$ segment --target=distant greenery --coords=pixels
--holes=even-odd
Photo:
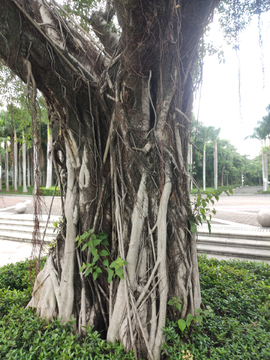
[[[13,194],[20,195],[32,195],[33,193],[33,186],[27,187],[27,193],[23,193],[23,187],[18,187],[18,191],[16,192],[14,191],[12,186],[10,184],[10,191],[8,192],[5,191],[5,184],[2,191],[0,191],[0,197],[2,193],[3,194]],[[49,187],[51,188],[46,189],[46,187],[40,187],[41,194],[44,196],[52,196],[55,188],[55,186]],[[60,190],[58,186],[56,190],[55,196],[60,196]]]
[[[268,188],[267,191],[261,191],[263,190],[257,192],[260,194],[270,194],[270,188]]]
[[[181,332],[177,323],[167,320],[167,325],[165,329],[165,342],[162,348],[162,359],[209,360],[217,359],[221,360],[234,359],[252,360],[257,359],[270,360],[270,265],[263,263],[233,260],[229,261],[219,261],[215,259],[207,259],[205,255],[199,255],[199,266],[203,306],[212,310],[211,315],[203,319],[202,325],[192,323]],[[57,359],[98,359],[136,359],[132,353],[125,354],[122,346],[118,344],[107,344],[95,330],[87,329],[85,339],[72,333],[72,322],[65,327],[57,320],[53,321],[48,324],[37,316],[31,309],[24,309],[31,296],[31,289],[29,279],[29,260],[15,264],[11,264],[0,268],[0,359],[17,359],[21,360],[40,359],[52,360]]]
[[[229,191],[231,188],[232,190],[235,189],[237,187],[241,186],[241,184],[236,184],[228,187],[226,186],[219,186],[217,190],[219,191],[217,192]],[[201,190],[202,195],[203,193],[207,194],[210,193],[214,193],[215,191],[216,190],[212,187],[207,187],[205,191],[203,191]],[[193,189],[189,192],[192,194],[196,194],[198,193],[198,189]]]

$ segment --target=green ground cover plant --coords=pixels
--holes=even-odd
[[[164,330],[165,340],[162,350],[162,359],[209,360],[215,359],[222,360],[251,360],[255,359],[270,360],[270,264],[235,260],[227,261],[219,261],[215,259],[207,259],[205,255],[199,255],[199,265],[203,303],[201,315],[208,313],[200,322],[191,321],[185,329],[180,330],[178,322],[167,321],[167,325]],[[30,309],[24,309],[30,299],[31,289],[29,278],[29,260],[15,264],[11,264],[0,268],[0,359],[36,360],[43,359],[49,360],[60,359],[136,359],[132,353],[125,354],[121,345],[117,344],[107,344],[97,332],[87,328],[85,339],[72,333],[72,321],[65,327],[57,320],[48,324],[42,320]],[[172,306],[178,305],[178,301],[171,299]]]
[[[223,360],[240,359],[250,360],[257,359],[270,359],[270,266],[265,263],[250,262],[234,260],[228,261],[219,261],[215,259],[207,259],[205,255],[199,255],[199,266],[203,304],[205,308],[213,310],[204,320],[202,325],[191,323],[191,327],[182,333],[176,323],[168,321],[165,330],[166,341],[163,347],[163,354],[166,359],[192,359],[196,360],[217,359]]]

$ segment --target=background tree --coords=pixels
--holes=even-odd
[[[268,185],[268,161],[269,147],[270,125],[270,105],[265,109],[268,111],[268,115],[263,117],[262,120],[257,122],[259,126],[254,128],[254,131],[252,135],[248,136],[248,138],[250,138],[257,139],[261,141],[261,148],[262,168],[263,190],[263,191],[267,191]],[[268,140],[268,146],[266,146],[267,138]]]

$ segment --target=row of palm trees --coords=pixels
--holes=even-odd
[[[196,123],[193,119],[191,134],[189,160],[190,172],[200,187],[204,190],[208,187],[213,187],[217,190],[218,184],[222,186],[226,185],[239,184],[242,182],[242,177],[244,174],[244,183],[258,185],[263,179],[263,190],[266,191],[268,186],[268,166],[269,144],[270,122],[270,104],[267,108],[268,113],[258,124],[250,138],[257,138],[262,142],[261,157],[262,159],[261,166],[259,166],[258,157],[251,160],[245,155],[243,156],[236,152],[236,148],[231,144],[229,140],[220,139],[219,134],[221,129],[210,126],[206,126],[202,123]]]

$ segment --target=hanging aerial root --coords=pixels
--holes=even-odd
[[[135,290],[137,289],[136,275],[136,268],[138,260],[140,242],[144,221],[148,211],[148,197],[146,189],[146,173],[143,173],[137,195],[137,200],[134,206],[132,217],[132,227],[129,248],[126,259],[128,264],[125,270],[126,274],[125,280],[121,280],[118,290],[117,296],[112,316],[107,336],[108,341],[112,342],[115,340],[119,340],[119,333],[125,312],[129,310],[129,301],[127,293],[128,291],[125,283],[128,276],[129,288]],[[124,256],[123,240],[122,235],[122,221],[120,213],[117,185],[115,180],[115,191],[116,211],[115,213],[117,225],[117,229],[120,246],[120,251],[121,257]],[[123,306],[123,298],[127,302],[126,307]]]
[[[160,356],[160,347],[162,343],[163,339],[163,329],[166,323],[167,298],[168,292],[168,287],[166,263],[166,255],[167,233],[167,220],[168,204],[171,192],[172,186],[170,170],[168,165],[165,166],[165,182],[160,202],[158,214],[158,230],[158,236],[157,257],[160,261],[158,276],[160,281],[159,286],[159,317],[156,336],[155,343],[153,349],[154,360],[159,360]]]

